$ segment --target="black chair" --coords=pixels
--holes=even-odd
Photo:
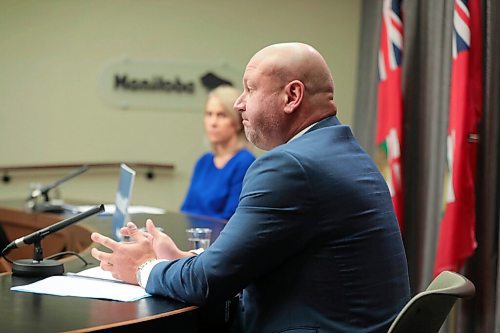
[[[0,225],[0,253],[9,243],[9,241],[5,232],[1,224]],[[1,256],[0,258],[0,273],[7,272],[11,270],[10,266]]]
[[[5,232],[1,224],[0,225],[0,253],[9,243],[9,241]]]
[[[400,312],[389,329],[388,333],[420,333],[424,332],[429,333],[437,333],[440,329],[451,310],[457,299],[472,297],[475,292],[475,287],[473,283],[463,276],[457,273],[448,271],[443,271],[434,279],[426,290],[414,296],[405,306]]]

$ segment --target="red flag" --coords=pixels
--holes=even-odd
[[[477,134],[478,124],[482,115],[482,48],[480,0],[455,0],[453,20],[454,24],[452,52],[453,53],[450,96],[449,124],[447,142],[448,175],[445,184],[445,203],[444,212],[441,222],[434,272],[435,276],[444,270],[458,271],[477,246],[475,238],[475,183],[477,148]]]
[[[382,19],[378,65],[379,71],[377,125],[376,142],[380,149],[376,158],[377,163],[388,185],[396,214],[401,230],[403,223],[402,157],[401,159],[403,110],[401,86],[401,72],[403,37],[403,26],[401,8],[401,0],[384,0],[383,5]]]

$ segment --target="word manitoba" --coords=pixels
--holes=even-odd
[[[130,78],[125,73],[124,75],[114,74],[114,89],[117,90],[121,89],[135,91],[163,91],[169,93],[173,92],[178,93],[183,93],[194,94],[195,90],[195,82],[182,82],[180,78],[176,77],[172,80],[166,80],[160,76],[155,76],[150,79],[144,79]]]

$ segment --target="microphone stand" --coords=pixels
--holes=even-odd
[[[48,194],[50,190],[54,189],[63,183],[83,173],[89,169],[89,168],[86,164],[75,171],[68,175],[52,183],[35,190],[30,194],[26,200],[27,202],[27,206],[34,211],[41,212],[48,212],[61,213],[64,211],[64,207],[61,205],[57,205],[51,202]],[[44,198],[44,202],[38,204],[34,201],[41,196]]]
[[[43,250],[41,244],[42,236],[37,236],[34,241],[34,246],[33,259],[23,259],[17,260],[13,262],[12,271],[12,275],[27,276],[41,276],[46,277],[56,275],[62,275],[64,272],[64,268],[63,264],[56,260],[51,259],[45,260],[43,258]]]
[[[2,252],[2,256],[5,256],[7,252],[13,248],[33,243],[34,245],[33,259],[22,259],[14,261],[12,265],[12,274],[20,276],[42,277],[46,277],[54,275],[60,275],[64,273],[64,268],[63,264],[56,260],[50,259],[44,261],[43,254],[43,250],[41,244],[41,240],[48,235],[62,229],[83,219],[100,212],[104,211],[104,205],[100,205],[79,214],[37,231],[29,235],[15,241],[8,245]],[[15,244],[19,241],[19,245]]]

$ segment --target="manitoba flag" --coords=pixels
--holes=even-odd
[[[444,209],[440,227],[434,272],[436,276],[443,270],[458,271],[476,247],[475,232],[475,184],[477,145],[477,132],[478,124],[482,115],[482,49],[480,0],[454,0],[452,48],[452,65],[448,132],[447,141],[447,168],[444,193]]]
[[[378,59],[379,78],[378,89],[377,121],[376,142],[379,148],[376,158],[376,162],[385,178],[391,194],[396,215],[401,229],[403,224],[402,157],[401,159],[403,108],[401,86],[401,73],[403,38],[403,25],[401,9],[401,0],[384,0],[383,5],[380,44]]]

